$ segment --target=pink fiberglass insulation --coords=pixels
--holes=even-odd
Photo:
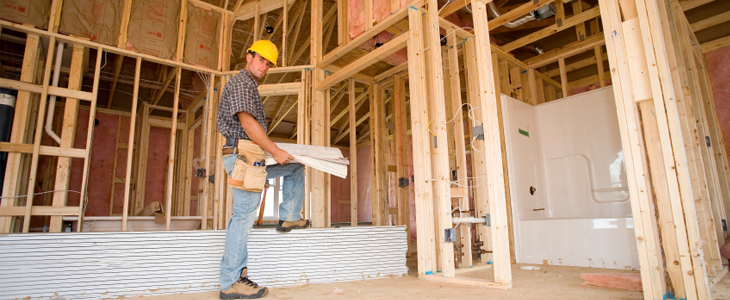
[[[726,152],[730,155],[730,47],[725,47],[705,53],[708,67],[709,75],[712,86],[718,116]]]
[[[150,127],[149,136],[149,145],[147,163],[146,177],[144,206],[148,205],[153,202],[157,201],[164,204],[165,202],[165,189],[167,169],[167,161],[169,152],[170,134],[170,129],[166,128]]]
[[[349,0],[348,7],[350,35],[352,38],[356,37],[365,32],[365,25],[364,0]],[[391,15],[391,4],[389,0],[373,0],[373,19],[379,22],[383,20]],[[385,43],[393,37],[389,32],[382,32],[362,44],[358,48],[368,51],[372,50],[376,42]],[[407,61],[407,53],[406,49],[402,49],[382,60],[392,65],[398,65]],[[399,4],[401,8],[411,2],[407,0],[400,0]]]
[[[371,184],[372,172],[371,168],[372,164],[372,159],[370,146],[364,146],[357,149],[358,177],[358,222],[372,222],[372,199]]]
[[[596,83],[589,85],[581,87],[575,88],[569,91],[569,95],[565,95],[568,96],[574,95],[593,90],[601,88],[599,82],[596,82]],[[606,87],[612,85],[611,79],[609,78],[604,80],[605,84]]]
[[[584,285],[592,285],[627,290],[640,292],[644,290],[642,288],[641,275],[638,273],[582,273],[581,278],[585,280]]]
[[[350,204],[346,202],[350,201],[350,181],[349,170],[348,175],[345,179],[335,176],[331,176],[330,182],[331,200],[331,222],[335,223],[350,222]],[[342,151],[342,154],[349,159],[349,151]]]
[[[358,178],[358,222],[372,222],[372,201],[371,182],[372,174],[371,166],[372,159],[370,145],[357,148]],[[411,181],[408,187],[409,191],[409,201],[411,238],[412,242],[416,240],[415,200],[414,191],[414,186]],[[396,206],[395,201],[396,185],[397,179],[393,173],[389,172],[389,204],[392,208]],[[410,159],[405,163],[408,171],[408,179],[413,174],[412,159],[413,156],[411,138],[405,140],[404,148],[407,152],[407,157]],[[391,154],[391,160],[388,164],[395,165],[395,163],[392,159],[395,159],[394,154]],[[395,225],[395,218],[393,220]]]

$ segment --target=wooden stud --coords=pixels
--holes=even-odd
[[[171,220],[172,206],[173,191],[174,169],[176,158],[177,126],[180,85],[181,85],[181,69],[177,67],[176,83],[173,106],[172,119],[172,126],[170,136],[170,147],[168,161],[166,192],[165,207],[165,230],[170,230],[171,224],[170,225]]]
[[[403,7],[403,8],[385,19],[381,21],[370,30],[367,30],[347,43],[339,46],[325,55],[317,65],[317,66],[322,67],[329,65],[352,50],[356,48],[364,42],[372,38],[376,35],[404,18],[408,14],[407,7]],[[415,0],[418,2],[411,3],[411,7],[419,7],[423,5],[423,0]]]
[[[683,0],[680,2],[681,8],[682,10],[686,11],[706,4],[714,1],[716,0]]]
[[[94,81],[92,91],[93,96],[89,111],[89,116],[85,154],[84,163],[84,174],[82,175],[81,198],[79,202],[78,215],[77,232],[81,232],[83,227],[83,220],[86,201],[85,199],[87,191],[91,152],[93,132],[94,132],[94,122],[96,114],[96,110],[98,94],[101,69],[101,54],[103,50],[100,46],[97,49],[97,58],[95,66]],[[53,39],[52,37],[49,45],[53,45]]]
[[[526,3],[512,10],[501,15],[500,17],[490,20],[487,29],[491,30],[503,25],[506,23],[516,19],[516,18],[550,3],[554,2],[556,0],[535,0]],[[473,13],[473,7],[472,10]]]
[[[107,107],[107,109],[110,109],[113,100],[117,85],[119,77],[121,71],[124,58],[123,56],[119,55],[117,55],[116,59],[114,77],[110,90],[108,98]]]
[[[23,143],[26,129],[29,124],[29,120],[31,108],[31,92],[19,90],[16,99],[16,104],[14,112],[14,125],[11,134],[10,143]],[[37,58],[39,54],[38,48],[40,39],[38,35],[28,34],[26,38],[26,43],[22,69],[20,79],[23,82],[32,83],[38,72],[38,65],[41,60]],[[11,197],[18,196],[20,192],[19,187],[21,181],[21,166],[24,156],[18,153],[9,153],[7,160],[6,175],[5,173],[2,195],[4,197]],[[9,233],[12,226],[12,218],[8,217],[0,217],[0,233]],[[15,206],[18,201],[16,200],[0,201],[0,207]]]
[[[372,29],[373,27],[374,20],[373,15],[373,0],[364,0],[364,4],[363,8],[364,12],[364,25],[365,29],[364,29],[366,32]]]
[[[79,100],[72,98],[66,98],[64,113],[60,147],[63,148],[71,148],[74,142]],[[83,72],[82,68],[86,58],[85,51],[83,46],[74,46],[68,82],[68,88],[74,90],[80,90],[83,77]],[[59,157],[58,159],[56,176],[54,190],[67,190],[70,178],[71,158],[67,157]],[[68,192],[53,193],[53,206],[58,207],[62,207],[66,206]],[[62,228],[62,217],[52,216],[50,220],[49,232],[61,232]]]
[[[400,75],[394,75],[393,79],[394,83],[394,91],[393,100],[394,104],[395,128],[394,136],[395,144],[396,166],[396,182],[403,178],[410,181],[409,174],[408,156],[405,147],[407,136],[407,114],[405,94],[405,84]],[[396,186],[396,200],[398,212],[397,217],[398,225],[402,225],[406,226],[408,246],[408,253],[410,253],[411,227],[410,217],[409,186],[402,187],[397,183]],[[354,113],[351,119],[354,120]]]
[[[583,27],[583,38],[577,41],[581,41],[585,40],[585,26],[584,22],[599,16],[600,12],[598,7],[595,7],[587,11],[576,15],[568,19],[534,32],[518,39],[503,46],[501,48],[508,52],[542,39],[569,28],[576,27],[576,30],[581,24]],[[555,5],[559,5],[558,1],[556,1]]]
[[[311,145],[324,146],[326,142],[326,131],[330,129],[325,126],[324,117],[330,118],[325,115],[326,103],[325,90],[329,87],[322,87],[321,83],[324,78],[324,70],[318,69],[314,69],[312,79],[311,130]],[[326,202],[328,191],[324,190],[326,186],[326,173],[316,170],[311,170],[311,192],[310,205],[312,226],[318,228],[325,227],[327,218],[326,213]],[[310,37],[311,41],[310,46],[310,62],[316,66],[322,58],[322,15],[323,5],[321,0],[312,0],[311,16],[312,24]]]
[[[60,23],[61,12],[63,5],[63,0],[52,0],[50,11],[50,19],[48,25],[48,32],[52,32],[54,33],[58,32],[58,28]]]
[[[171,83],[173,78],[175,78],[174,74],[180,69],[179,67],[177,68],[173,68],[168,72],[166,81],[165,82],[156,97],[152,103],[152,105],[157,105],[160,101],[161,99],[164,95],[167,89]]]
[[[371,167],[371,191],[372,222],[374,226],[384,226],[389,225],[388,205],[387,174],[387,149],[385,136],[387,135],[384,127],[385,123],[385,109],[383,104],[380,85],[377,83],[369,87],[370,93],[370,131],[371,153],[372,162]]]
[[[589,49],[593,49],[593,46],[598,45],[603,45],[605,42],[604,36],[596,34],[581,42],[580,41],[571,43],[537,56],[531,58],[524,61],[524,63],[531,67],[536,68],[543,66],[556,61],[561,57],[565,58],[584,52]]]
[[[575,24],[576,32],[576,36],[578,41],[582,41],[585,40],[586,36],[586,30],[585,21],[583,21],[576,25]],[[583,0],[575,0],[571,2],[571,3],[573,10],[573,16],[577,16],[583,12]]]
[[[568,97],[569,95],[567,74],[566,72],[565,63],[564,59],[562,57],[558,59],[560,71],[561,83],[563,98]]]
[[[349,166],[350,170],[350,222],[353,227],[358,225],[358,174],[357,145],[356,143],[357,139],[356,130],[351,130],[349,145],[350,154],[349,158],[350,162]],[[356,128],[355,121],[356,123],[356,113],[355,80],[351,78],[348,79],[349,103],[349,120],[350,128]]]
[[[288,1],[283,1],[283,7],[282,14],[281,18],[283,19],[282,36],[282,49],[281,53],[287,53],[287,38],[288,20],[289,6]],[[279,64],[283,67],[287,67],[287,62],[286,57],[284,54],[281,58],[281,64]]]
[[[537,105],[538,103],[538,90],[537,81],[535,77],[535,72],[534,68],[529,68],[528,71],[528,78],[530,89],[530,99],[529,104],[533,105]],[[540,89],[539,92],[542,93],[542,89]]]
[[[392,54],[401,49],[406,45],[408,38],[408,34],[403,34],[387,42],[382,46],[372,51],[333,74],[324,79],[318,87],[319,90],[324,90],[345,79],[366,68],[376,62]]]
[[[190,0],[182,0],[180,4],[181,8],[179,23],[177,43],[175,61],[180,62],[182,61],[183,53],[185,42],[186,31],[187,17],[187,2]]]
[[[135,140],[135,131],[137,108],[138,103],[137,99],[139,94],[139,82],[141,75],[141,65],[142,59],[137,57],[136,61],[135,74],[135,81],[132,98],[132,105],[130,121],[130,128],[128,142],[127,159],[124,199],[122,215],[122,231],[126,231],[127,227],[127,218],[129,211],[129,203],[132,184],[132,169]]]
[[[639,120],[637,107],[632,93],[630,72],[628,62],[624,31],[622,27],[618,2],[614,0],[600,0],[601,13],[612,74],[614,80],[613,85],[625,158],[631,203],[633,214],[637,247],[639,254],[642,282],[645,298],[662,298],[665,293],[663,264],[658,249],[658,234],[655,226],[656,222],[651,196],[651,185],[648,181],[646,159],[644,142],[641,136],[641,125],[635,120]]]
[[[476,139],[472,136],[471,150],[472,168],[472,179],[470,184],[473,188],[474,210],[476,216],[485,216],[489,214],[488,199],[488,192],[486,184],[487,180],[486,155],[477,155],[484,152],[486,148],[484,140]],[[470,38],[464,44],[464,55],[466,71],[467,87],[467,98],[472,107],[479,107],[481,104],[478,93],[479,79],[475,62],[475,38]],[[484,224],[475,224],[478,237],[478,241],[482,243],[480,250],[484,251],[479,254],[481,263],[493,262],[491,253],[485,251],[492,251],[491,236],[491,230]],[[483,120],[482,111],[478,109],[474,109],[474,118],[478,120]],[[499,80],[499,76],[493,76],[495,81]],[[498,64],[497,59],[493,58],[493,63]]]
[[[109,209],[109,216],[113,216],[114,198],[115,187],[117,179],[116,175],[117,171],[118,162],[118,154],[120,147],[121,126],[122,122],[122,116],[117,116],[117,131],[115,140],[115,144],[113,160],[112,179],[110,192]]]
[[[449,66],[449,76],[450,96],[453,119],[453,132],[456,163],[455,168],[457,172],[457,189],[464,190],[469,186],[468,182],[466,158],[466,151],[464,141],[464,121],[463,116],[468,106],[463,106],[461,96],[461,91],[459,58],[455,33],[453,27],[447,35]],[[462,255],[461,262],[461,268],[470,267],[473,265],[471,247],[471,224],[463,224],[459,229],[459,237]],[[461,210],[460,217],[466,217],[470,209],[468,193],[462,193],[457,202]]]
[[[46,58],[43,79],[43,86],[37,116],[42,116],[37,119],[33,141],[33,153],[31,159],[30,176],[28,180],[28,187],[26,195],[25,214],[24,213],[22,232],[25,233],[29,232],[29,228],[31,219],[31,211],[34,196],[40,145],[43,130],[40,130],[43,126],[47,100],[50,75],[54,59],[54,52],[56,49],[56,40],[52,36],[49,40],[48,52]],[[49,23],[49,29],[51,26]]]
[[[409,32],[408,46],[407,48],[409,60],[408,68],[411,102],[411,120],[413,153],[415,206],[416,210],[417,233],[418,265],[418,277],[422,278],[436,271],[434,241],[433,203],[430,183],[431,173],[430,150],[428,136],[427,122],[428,118],[424,98],[426,91],[424,66],[425,62],[423,51],[424,47],[423,39],[422,16],[421,11],[413,7],[408,8]]]
[[[501,143],[501,135],[498,118],[499,113],[499,95],[495,94],[494,81],[492,74],[491,48],[489,44],[489,26],[487,26],[487,18],[486,5],[482,2],[472,0],[472,9],[474,17],[476,61],[478,80],[477,90],[479,94],[483,119],[486,146],[485,153],[489,160],[489,166],[503,166]],[[495,167],[488,169],[489,191],[489,204],[491,215],[491,223],[494,264],[494,274],[495,282],[504,286],[511,287],[512,282],[507,210],[506,203],[505,179],[503,168]]]

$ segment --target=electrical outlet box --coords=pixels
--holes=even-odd
[[[399,178],[399,187],[407,187],[409,185],[409,181],[408,178],[404,177],[400,177],[402,178]]]
[[[456,232],[454,228],[446,228],[445,231],[445,242],[455,242],[456,238]]]
[[[484,140],[484,134],[483,125],[481,125],[473,127],[473,130],[472,130],[474,138],[477,139]]]

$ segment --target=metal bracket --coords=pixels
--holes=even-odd
[[[473,127],[472,133],[475,139],[479,139],[484,140],[484,134],[483,125],[481,125]]]
[[[445,242],[455,242],[456,238],[456,232],[454,228],[447,228],[446,227],[444,236]]]

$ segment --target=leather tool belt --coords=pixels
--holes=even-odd
[[[222,150],[223,155],[236,155],[237,159],[230,175],[226,181],[234,188],[240,189],[253,192],[260,192],[264,189],[267,174],[265,164],[265,153],[261,147],[248,140],[238,140],[235,147],[227,147]]]

